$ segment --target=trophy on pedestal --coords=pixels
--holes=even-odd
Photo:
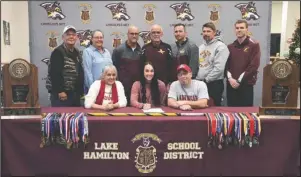
[[[292,65],[289,61],[282,59],[283,60],[278,60],[273,63],[268,65],[264,67],[263,72],[263,78],[262,101],[262,105],[259,109],[259,115],[279,115],[296,116],[300,115],[300,108],[297,107],[298,100],[298,93],[299,75],[300,70],[296,65]]]
[[[15,59],[8,64],[5,64],[2,69],[3,87],[3,106],[1,109],[1,115],[40,115],[41,111],[39,103],[38,88],[38,77],[37,75],[38,71],[36,66],[27,62],[26,60],[18,58],[19,59]]]

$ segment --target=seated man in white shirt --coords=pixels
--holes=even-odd
[[[177,73],[178,81],[175,81],[171,84],[168,95],[168,106],[170,107],[179,109],[184,110],[189,110],[208,107],[208,103],[209,97],[207,88],[206,84],[202,81],[196,80],[192,80],[192,72],[189,66],[185,64],[180,64],[177,69]]]
[[[93,82],[93,83],[90,87],[88,93],[85,97],[85,108],[90,109],[90,108],[94,109],[98,109],[108,111],[115,109],[115,108],[126,107],[127,103],[127,101],[122,83],[120,81],[116,81],[117,75],[117,71],[115,66],[113,65],[109,65],[104,67],[103,76],[102,74],[101,80],[97,80]]]

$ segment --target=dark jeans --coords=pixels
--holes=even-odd
[[[82,106],[80,104],[80,95],[75,93],[76,92],[66,92],[67,96],[67,100],[62,101],[62,100],[59,99],[58,94],[59,93],[51,93],[51,106],[54,107],[78,107]]]
[[[222,99],[222,95],[224,90],[224,83],[222,79],[220,80],[218,80],[207,83],[208,93],[210,98],[214,101],[214,105],[217,106],[221,106]]]
[[[238,87],[240,88],[234,89],[227,81],[227,105],[231,107],[252,107],[253,105],[253,97],[254,93],[253,89],[253,85],[243,84]]]

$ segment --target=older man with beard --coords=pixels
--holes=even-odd
[[[222,99],[222,95],[224,90],[224,82],[223,84],[225,66],[229,55],[229,51],[226,45],[222,42],[220,37],[216,35],[216,29],[215,25],[211,22],[204,24],[202,29],[203,33],[204,44],[199,46],[199,70],[196,79],[204,81],[207,85],[210,98],[212,98],[215,106],[221,106]]]
[[[260,64],[260,55],[261,55],[259,43],[251,39],[248,35],[248,23],[244,20],[238,20],[235,24],[235,31],[237,38],[233,43],[228,46],[230,53],[227,64],[226,68],[227,84],[227,105],[236,107],[241,106],[253,106],[253,98],[254,92],[253,88],[256,82],[257,78],[258,69]]]
[[[90,87],[93,82],[101,77],[103,72],[103,68],[108,65],[113,65],[110,52],[103,46],[104,36],[103,32],[99,30],[94,30],[92,33],[92,38],[90,43],[91,45],[83,51],[83,66],[85,74],[85,91],[89,90]]]
[[[131,88],[134,82],[140,79],[140,70],[143,68],[140,68],[140,60],[141,48],[139,44],[138,45],[139,33],[139,29],[135,26],[129,26],[127,35],[128,39],[122,44],[116,48],[114,50],[112,56],[113,63],[117,69],[118,73],[118,77],[119,81],[123,84],[125,90],[125,94],[127,98],[127,101],[128,105],[130,104]]]

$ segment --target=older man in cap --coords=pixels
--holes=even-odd
[[[75,48],[75,44],[77,40],[76,30],[74,26],[69,25],[64,28],[62,37],[63,43],[59,46],[51,53],[50,62],[48,68],[48,82],[46,82],[46,86],[48,90],[51,94],[51,106],[56,107],[65,107],[80,106],[80,98],[83,94],[83,90],[84,76],[82,66],[82,59],[79,50]]]
[[[190,110],[195,109],[204,108],[208,107],[208,103],[209,97],[207,88],[206,84],[202,81],[192,79],[192,73],[191,69],[188,65],[184,64],[180,64],[177,69],[177,73],[178,81],[175,81],[171,84],[170,89],[168,95],[168,106],[174,108],[184,110]]]

